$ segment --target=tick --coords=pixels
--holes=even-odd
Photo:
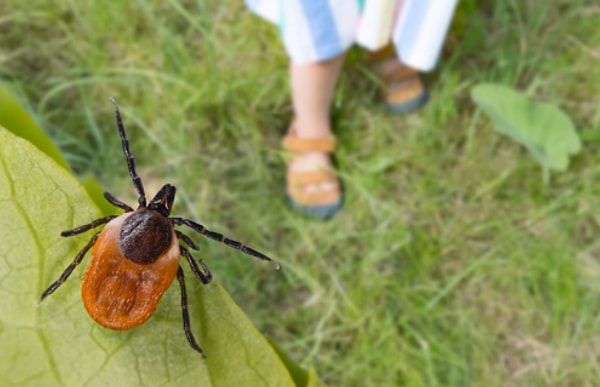
[[[203,354],[191,330],[184,274],[179,262],[182,255],[187,261],[194,275],[204,284],[211,282],[212,274],[203,261],[192,256],[189,249],[199,249],[191,238],[174,226],[185,226],[209,238],[223,243],[246,254],[272,263],[278,271],[281,266],[266,255],[239,242],[207,229],[202,225],[188,219],[170,216],[176,192],[175,186],[166,183],[147,204],[143,183],[135,169],[135,161],[129,147],[129,142],[116,101],[110,98],[115,107],[115,117],[130,176],[138,194],[138,206],[135,210],[106,191],[103,196],[113,205],[125,211],[122,215],[110,215],[61,233],[63,237],[75,236],[104,225],[102,231],[96,232],[59,277],[41,294],[40,303],[65,282],[87,253],[92,248],[91,260],[83,278],[81,290],[83,303],[90,316],[99,324],[112,330],[126,330],[139,326],[148,320],[155,310],[159,301],[174,279],[178,280],[181,291],[181,303],[184,332],[190,347]]]

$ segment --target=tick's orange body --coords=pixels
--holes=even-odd
[[[93,319],[101,325],[108,328],[118,330],[126,330],[143,324],[153,314],[161,297],[171,284],[175,278],[179,265],[180,250],[178,241],[173,229],[170,246],[153,262],[145,264],[138,264],[126,258],[120,248],[120,232],[124,221],[135,213],[131,212],[122,215],[110,221],[101,232],[94,246],[91,260],[84,277],[82,284],[82,297],[85,308]]]

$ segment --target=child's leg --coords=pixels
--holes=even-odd
[[[301,138],[318,139],[333,137],[330,122],[330,108],[341,69],[346,55],[343,54],[332,59],[322,62],[307,63],[302,65],[290,64],[290,76],[292,99],[295,117],[295,131],[297,136]],[[294,159],[289,167],[293,170],[303,171],[330,165],[329,155],[322,152],[308,152]]]
[[[287,184],[287,191],[292,207],[302,210],[305,214],[327,219],[340,209],[342,205],[341,190],[339,180],[331,168],[330,153],[335,149],[335,139],[331,130],[329,111],[345,55],[341,55],[326,61],[299,65],[290,63],[290,75],[291,89],[295,118],[284,141],[284,146],[295,155],[288,163]]]
[[[299,137],[318,138],[331,136],[329,116],[330,107],[345,56],[343,54],[332,59],[322,62],[307,63],[302,65],[290,64],[290,77],[293,105]]]

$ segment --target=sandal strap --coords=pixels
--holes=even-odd
[[[366,54],[368,62],[375,65],[384,60],[395,55],[395,49],[393,44],[390,43],[385,46],[375,51],[367,51]]]
[[[287,179],[287,186],[286,190],[289,198],[296,205],[308,208],[313,208],[316,206],[339,206],[341,202],[341,191],[339,179],[332,168],[327,167],[316,170],[300,171],[291,171],[288,164]],[[336,146],[336,138],[332,136],[314,139],[310,138],[301,138],[296,135],[295,124],[294,120],[288,130],[287,135],[283,138],[282,143],[283,147],[292,153],[315,152],[333,152]],[[320,185],[325,183],[329,183],[328,188],[324,189]],[[316,190],[309,190],[309,186],[315,186]]]
[[[368,62],[376,69],[376,74],[382,83],[387,84],[415,76],[418,76],[419,72],[416,70],[406,65],[399,63],[392,69],[388,71],[383,71],[384,65],[387,61],[396,57],[395,48],[391,43],[376,51],[367,53]]]
[[[292,134],[287,134],[283,139],[282,144],[284,148],[290,151],[297,152],[331,152],[335,149],[336,145],[336,141],[335,137],[315,139],[303,138],[298,137]]]
[[[384,72],[380,70],[378,71],[378,75],[381,80],[384,84],[389,84],[398,81],[413,77],[417,77],[419,73],[418,71],[406,65],[401,64],[398,65],[390,71]]]
[[[341,192],[339,188],[333,189],[319,192],[319,193],[308,192],[301,190],[288,192],[288,194],[298,205],[310,207],[317,206],[334,205],[338,205],[341,201]]]
[[[288,172],[287,183],[288,181],[287,193],[297,204],[305,206],[312,206],[329,205],[339,203],[341,199],[341,192],[338,179],[332,171],[322,171]],[[308,191],[307,188],[312,185],[319,185],[325,183],[334,184],[332,188],[326,190]]]
[[[316,171],[289,172],[288,179],[292,182],[294,186],[303,186],[316,184],[327,183],[325,182],[337,183],[337,178],[333,171],[323,170],[314,170]]]
[[[425,93],[425,88],[422,81],[419,77],[410,77],[392,84],[384,90],[384,99],[390,104],[400,104],[417,98]]]

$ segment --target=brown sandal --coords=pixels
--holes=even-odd
[[[381,92],[388,108],[393,111],[399,113],[407,113],[417,109],[426,103],[428,99],[428,93],[422,81],[418,71],[402,63],[396,58],[393,46],[391,44],[378,51],[368,53],[368,60],[375,69],[375,71],[382,85]]]
[[[342,194],[340,182],[333,169],[329,168],[307,171],[292,171],[288,162],[287,177],[287,196],[292,208],[298,210],[306,215],[324,219],[331,217],[342,207]],[[319,139],[310,139],[297,137],[293,123],[282,142],[283,148],[290,152],[292,158],[296,155],[309,152],[319,152],[332,153],[337,145],[335,137]],[[322,188],[324,184],[328,185],[327,189]]]

